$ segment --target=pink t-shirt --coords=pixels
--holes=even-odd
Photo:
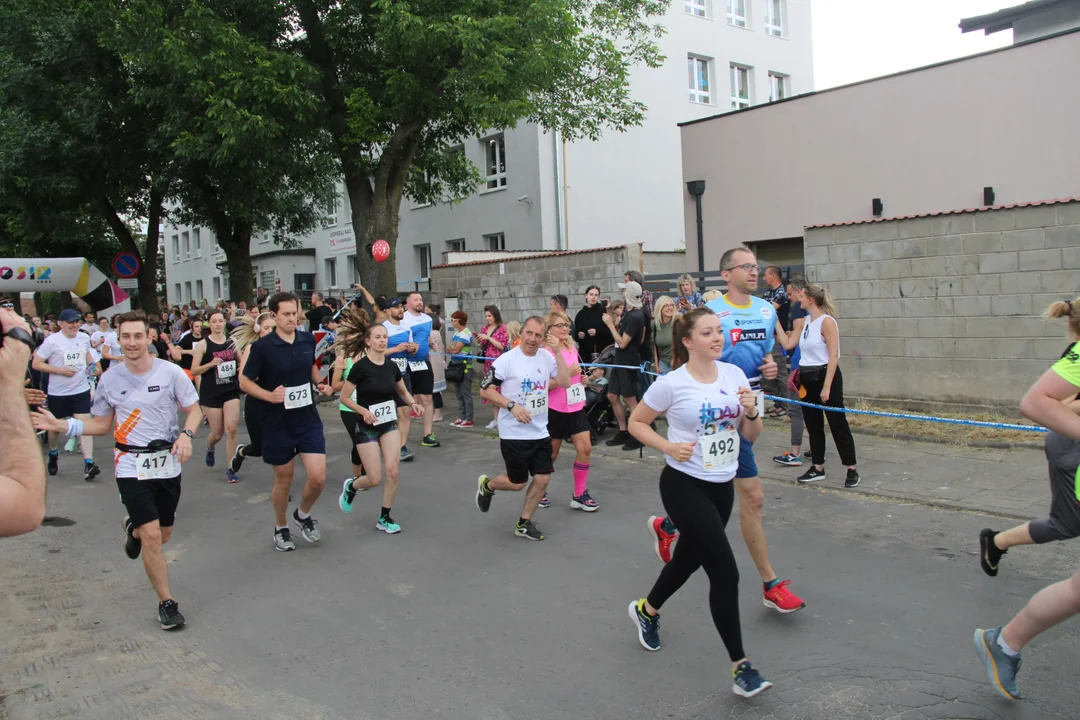
[[[567,413],[575,412],[584,408],[585,402],[581,401],[572,405],[567,405],[567,388],[553,388],[549,391],[548,404],[550,409],[558,412]],[[567,366],[569,367],[579,362],[579,357],[576,349],[572,348],[560,351]],[[580,373],[572,377],[571,384],[581,384],[582,378]],[[548,352],[552,352],[549,348],[545,348]]]

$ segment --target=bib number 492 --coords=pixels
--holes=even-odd
[[[739,439],[736,431],[728,430],[702,437],[701,442],[702,459],[703,469],[707,471],[716,470],[737,462],[739,451]]]

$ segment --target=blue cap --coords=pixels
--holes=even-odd
[[[77,322],[81,320],[81,316],[75,309],[67,308],[60,313],[59,318],[60,322]]]

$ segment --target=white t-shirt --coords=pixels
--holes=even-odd
[[[104,334],[104,341],[100,347],[102,355],[106,354],[106,353],[114,357],[123,355],[121,349],[117,334],[115,331],[111,330]]]
[[[557,375],[557,363],[550,353],[538,351],[533,357],[526,356],[520,346],[505,353],[495,360],[489,372],[493,374],[495,380],[501,381],[500,390],[504,397],[526,408],[532,418],[529,423],[520,423],[509,410],[500,409],[498,417],[499,438],[507,440],[539,440],[548,438],[548,392],[551,386],[551,379]]]
[[[88,374],[88,363],[90,356],[90,340],[85,334],[77,332],[75,338],[67,338],[61,331],[48,336],[35,352],[41,358],[50,365],[57,367],[69,366],[77,370],[76,374],[70,377],[53,373],[49,377],[48,394],[54,396],[74,396],[89,391]]]
[[[686,365],[657,379],[644,394],[643,401],[653,410],[666,413],[668,424],[668,440],[672,442],[695,442],[694,453],[688,462],[679,462],[667,455],[666,462],[668,466],[701,480],[720,483],[730,481],[735,475],[738,467],[737,454],[738,432],[731,438],[730,431],[737,431],[738,423],[743,411],[737,392],[740,387],[749,388],[750,384],[744,372],[733,364],[717,362],[718,376],[716,382],[709,384],[700,383],[691,376]],[[723,446],[720,453],[719,467],[706,471],[703,456],[701,438],[718,436],[734,440],[727,448],[735,451],[735,457],[723,457]]]
[[[104,332],[97,330],[90,334],[90,339],[92,344],[97,344],[107,336],[109,332]]]
[[[98,327],[97,323],[86,323],[79,327],[80,331],[90,335],[97,331]]]
[[[111,365],[109,371],[101,376],[91,410],[94,416],[115,415],[114,439],[118,443],[138,447],[145,447],[153,440],[175,441],[179,434],[177,414],[178,407],[189,407],[198,403],[198,395],[193,384],[178,365],[155,358],[150,371],[142,375],[133,374],[122,361]],[[137,478],[136,455],[113,449],[117,477]],[[178,463],[175,475],[179,475]]]

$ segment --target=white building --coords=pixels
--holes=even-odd
[[[399,290],[425,285],[431,266],[440,263],[444,252],[456,250],[537,250],[578,249],[643,242],[649,252],[685,248],[683,216],[684,188],[679,123],[813,91],[810,0],[675,0],[664,22],[667,32],[659,41],[666,62],[658,69],[636,68],[632,75],[632,96],[649,107],[644,124],[625,133],[610,132],[598,141],[565,142],[531,124],[463,142],[459,147],[487,176],[475,194],[456,204],[417,205],[405,200],[402,204],[397,255]],[[355,246],[331,244],[331,233],[349,236],[348,203],[343,200],[335,224],[305,239],[303,250],[283,251],[265,239],[254,239],[251,248],[259,286],[303,290],[348,286],[355,278]],[[214,251],[211,231],[167,226],[165,233],[169,301],[216,300],[227,287],[216,264],[225,258]],[[742,140],[732,136],[724,141],[736,147]],[[734,166],[727,171],[736,176],[743,170]],[[197,237],[210,246],[197,249]]]

